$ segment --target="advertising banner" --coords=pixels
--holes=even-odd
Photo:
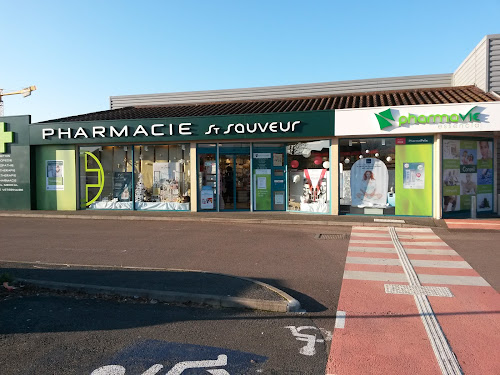
[[[255,210],[271,210],[272,206],[271,205],[272,202],[271,197],[271,169],[254,169],[254,185],[256,188],[254,192]]]
[[[464,211],[470,210],[471,206],[471,197],[476,195],[477,201],[477,212],[492,211],[493,210],[493,142],[489,140],[471,140],[443,139],[443,212]]]
[[[46,160],[46,190],[64,190],[64,160]]]
[[[132,172],[114,172],[113,189],[113,198],[118,200],[118,202],[130,202],[132,199]]]
[[[374,158],[364,158],[355,162],[351,169],[350,179],[351,193],[351,206],[360,207],[368,207],[383,208],[387,207],[387,198],[389,179],[388,171],[386,166],[381,160]]]

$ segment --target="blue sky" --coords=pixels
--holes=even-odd
[[[30,97],[12,96],[4,98],[5,115],[31,114],[34,122],[109,109],[109,96],[139,94],[268,86],[411,75],[452,73],[485,35],[500,33],[500,1],[346,1],[221,1],[93,1],[21,1],[0,0],[1,39],[0,46],[0,87],[9,92],[35,84],[38,89]]]

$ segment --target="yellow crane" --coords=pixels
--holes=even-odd
[[[11,95],[22,94],[24,98],[25,97],[30,96],[32,91],[36,91],[36,86],[30,86],[21,90],[5,93],[4,94],[2,89],[0,89],[0,116],[3,116],[3,102],[2,97],[5,96]]]

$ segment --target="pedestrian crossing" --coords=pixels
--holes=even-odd
[[[500,310],[500,299],[498,293],[454,250],[428,228],[353,227],[347,255],[337,314],[343,314],[343,328],[335,328],[326,374],[385,373],[409,374],[422,373],[428,374],[459,373],[463,371],[468,374],[500,373],[500,365],[490,359],[495,357],[493,347],[481,345],[472,348],[464,343],[479,338],[500,348],[500,324],[495,314]],[[440,354],[447,351],[452,354],[443,359]],[[433,318],[427,327],[429,310]],[[446,349],[435,347],[445,343]],[[453,363],[455,356],[461,364]],[[442,372],[451,368],[456,372]]]

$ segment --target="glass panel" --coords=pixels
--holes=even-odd
[[[372,138],[370,139],[340,139],[339,179],[340,213],[363,214],[395,214],[395,138]]]
[[[250,210],[250,155],[235,155],[236,163],[236,208]]]
[[[221,191],[220,210],[231,210],[235,208],[234,201],[235,189],[234,191],[235,176],[234,171],[235,167],[233,155],[220,155],[219,160],[219,165],[221,177]]]
[[[189,145],[145,145],[135,147],[134,157],[135,179],[135,208],[139,210],[190,210],[190,150]]]
[[[287,145],[288,183],[289,200],[288,205],[290,211],[329,213],[330,209],[330,192],[328,188],[330,175],[329,154],[330,140],[321,140],[323,141],[302,142],[294,143]]]
[[[132,209],[132,173],[131,146],[92,146],[92,147],[80,147],[80,168],[81,206],[93,209]]]
[[[216,153],[199,154],[199,167],[198,186],[198,190],[200,193],[200,210],[216,210],[217,178],[217,172]]]

